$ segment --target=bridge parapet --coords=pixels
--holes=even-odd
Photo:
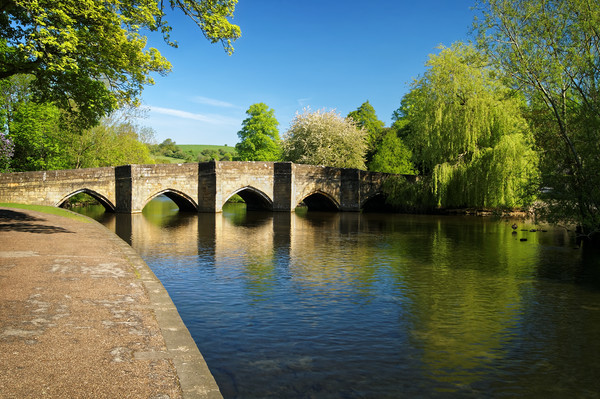
[[[366,201],[381,193],[383,183],[391,175],[352,169],[346,169],[281,162],[228,162],[212,161],[196,164],[126,165],[117,167],[0,174],[0,202],[14,202],[58,206],[75,193],[86,192],[99,199],[108,210],[126,213],[139,213],[151,199],[161,194],[168,196],[183,210],[196,210],[200,212],[221,212],[224,204],[233,194],[239,194],[246,202],[248,209],[259,209],[288,212],[292,211],[303,202],[313,209],[349,211],[358,211],[362,209]]]
[[[114,181],[115,167],[68,170],[39,171],[10,173],[0,173],[0,202],[8,202],[37,205],[60,206],[63,202],[76,193],[83,192],[91,194],[101,201],[108,210],[114,211],[116,202]]]

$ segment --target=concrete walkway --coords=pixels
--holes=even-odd
[[[0,398],[147,398],[156,399],[179,398],[220,398],[221,394],[206,364],[163,286],[132,248],[100,224],[83,217],[70,218],[20,209],[0,208]]]

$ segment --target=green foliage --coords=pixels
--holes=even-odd
[[[14,156],[11,163],[14,170],[21,171],[64,169],[69,167],[69,162],[65,151],[64,136],[59,127],[61,112],[57,107],[45,104],[40,105],[32,102],[24,102],[17,105],[12,112],[10,121],[8,125],[10,136],[14,143]]]
[[[281,157],[280,141],[278,127],[279,123],[275,117],[273,109],[269,109],[267,105],[263,103],[258,103],[250,106],[246,113],[248,116],[242,123],[242,129],[237,133],[241,141],[235,147],[240,161],[278,161]]]
[[[54,105],[49,103],[38,104],[33,100],[27,84],[32,78],[24,76],[14,76],[0,82],[0,114],[4,122],[3,126],[4,134],[14,143],[14,154],[11,160],[11,169],[15,171],[63,169],[87,167],[110,166],[132,163],[147,163],[152,161],[147,146],[139,141],[139,133],[143,132],[147,139],[154,134],[130,122],[132,111],[116,112],[102,119],[98,125],[90,129],[82,130],[68,123],[69,119],[64,117],[64,112]]]
[[[384,127],[384,123],[377,118],[375,111],[368,100],[356,110],[349,113],[347,117],[353,119],[357,126],[367,130],[367,151],[365,157],[368,170],[390,173],[409,174],[414,174],[416,172],[411,161],[412,155],[411,151],[405,146],[402,140],[396,133],[397,128],[393,131]]]
[[[158,153],[165,156],[172,157],[176,158],[180,151],[177,147],[176,143],[172,140],[170,138],[166,138],[162,143],[158,144],[157,149],[158,149],[157,153]]]
[[[444,163],[436,165],[433,174],[433,190],[438,206],[449,207],[468,207],[477,206],[497,208],[515,208],[531,204],[536,197],[530,180],[536,176],[531,170],[532,165],[537,165],[537,153],[531,150],[522,152],[528,148],[522,135],[516,134],[503,136],[497,146],[490,148],[485,148],[477,152],[469,163],[462,161],[454,164]]]
[[[537,156],[533,150],[531,133],[522,115],[525,104],[522,98],[514,95],[499,79],[495,70],[485,66],[485,59],[471,46],[456,44],[449,48],[442,47],[439,55],[432,55],[426,64],[428,68],[424,76],[413,83],[412,89],[403,100],[402,107],[396,114],[398,128],[404,130],[406,142],[411,149],[421,173],[431,177],[431,185],[438,207],[456,206],[515,207],[528,205],[534,198],[528,194],[531,183],[537,176]]]
[[[78,126],[84,128],[92,126],[104,115],[125,104],[135,104],[144,85],[154,83],[150,73],[166,74],[171,67],[167,60],[155,49],[146,47],[146,39],[141,32],[160,31],[169,44],[176,45],[169,37],[171,27],[165,19],[166,7],[180,10],[194,21],[211,42],[222,41],[228,54],[232,52],[231,42],[240,36],[240,29],[226,19],[232,16],[237,0],[173,0],[169,1],[125,0],[8,0],[2,2],[0,18],[0,80],[19,74],[30,74],[35,77],[30,85],[36,102],[51,102],[76,116]]]
[[[80,192],[68,198],[65,204],[62,205],[62,207],[67,208],[71,208],[80,206],[101,205],[99,201],[95,198],[88,194],[84,192]]]
[[[427,178],[421,178],[413,182],[408,180],[402,176],[392,176],[384,182],[383,191],[386,198],[386,202],[398,211],[410,213],[428,212],[436,209],[436,200],[431,189],[431,181]]]
[[[417,173],[411,160],[412,153],[398,136],[394,130],[388,129],[383,135],[383,137],[370,163],[368,164],[369,170],[388,173],[403,174],[415,174]]]
[[[364,128],[368,133],[367,144],[368,142],[368,147],[366,155],[366,160],[367,164],[370,163],[375,153],[381,144],[384,132],[384,123],[377,118],[375,111],[369,101],[366,101],[356,110],[349,113],[348,117],[353,119],[356,123],[358,127]]]
[[[488,0],[478,2],[483,16],[474,26],[478,32],[479,43],[514,87],[525,94],[531,106],[530,121],[535,133],[536,143],[541,148],[541,183],[544,188],[544,207],[539,209],[541,215],[554,222],[570,222],[578,224],[586,235],[600,234],[600,172],[600,107],[599,84],[600,70],[598,61],[600,38],[600,7],[598,3],[585,0],[550,0],[542,2],[516,2],[504,0]]]
[[[19,75],[8,79],[0,80],[0,119],[3,123],[1,127],[6,137],[13,143],[13,154],[11,162],[11,169],[15,171],[50,169],[57,169],[65,167],[68,163],[61,149],[63,137],[61,129],[61,111],[51,104],[38,104],[31,101],[31,94],[28,87],[33,77]]]
[[[306,164],[321,165],[333,167],[365,169],[365,155],[367,148],[367,131],[356,126],[355,122],[350,118],[343,118],[334,111],[320,111],[312,112],[306,110],[301,114],[297,114],[293,120],[289,129],[286,133],[283,142],[283,160]]]
[[[221,147],[217,149],[212,149],[208,148],[201,151],[197,156],[197,162],[204,162],[213,160],[222,161],[232,161],[234,158],[234,152],[225,149]]]
[[[85,168],[134,164],[145,164],[153,162],[148,146],[140,141],[138,133],[141,128],[129,122],[120,120],[114,117],[106,117],[101,120],[100,124],[79,134],[66,135],[65,140],[68,144],[65,149],[70,163],[69,168]]]

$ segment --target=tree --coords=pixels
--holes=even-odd
[[[162,143],[158,144],[157,149],[157,153],[161,154],[161,155],[170,157],[174,157],[179,151],[178,147],[176,146],[176,142],[169,138],[166,138]]]
[[[67,161],[61,152],[63,135],[60,127],[61,111],[51,104],[37,104],[32,101],[29,87],[32,77],[25,75],[17,75],[0,81],[0,119],[2,123],[0,127],[6,138],[12,142],[12,150],[11,170],[18,171],[49,169],[59,169],[67,166]]]
[[[26,171],[43,170],[64,169],[69,168],[69,163],[65,152],[64,133],[60,128],[59,120],[62,112],[55,106],[48,104],[38,104],[29,101],[16,103],[8,125],[10,137],[14,143],[14,156],[11,163],[12,167],[15,171]]]
[[[246,113],[248,116],[242,123],[242,129],[237,133],[241,141],[235,145],[237,151],[239,160],[244,161],[278,161],[281,157],[280,141],[278,127],[279,124],[274,115],[274,110],[269,108],[265,103],[258,103],[250,106]]]
[[[369,170],[388,173],[401,174],[417,174],[411,159],[413,154],[410,150],[397,135],[395,130],[391,129],[386,129],[382,139],[369,165]]]
[[[384,123],[378,119],[374,109],[367,99],[367,101],[361,105],[358,109],[349,113],[348,117],[353,119],[359,127],[364,128],[368,133],[367,144],[368,142],[368,147],[366,155],[366,159],[367,165],[371,161],[377,150],[383,138]]]
[[[92,128],[83,130],[68,123],[71,119],[63,117],[64,112],[52,104],[34,102],[28,88],[29,76],[18,75],[4,80],[0,85],[0,107],[1,135],[8,139],[12,146],[10,166],[13,171],[44,170],[104,166],[112,166],[131,163],[151,163],[147,146],[139,141],[139,132],[144,132],[149,139],[152,135],[145,129],[132,123],[132,118],[137,115],[137,110],[133,109],[120,110],[102,119],[99,125]]]
[[[530,203],[533,199],[529,193],[530,184],[537,176],[537,156],[532,147],[533,143],[530,131],[522,115],[525,104],[523,100],[500,82],[494,69],[485,66],[485,60],[473,47],[458,43],[449,48],[443,47],[438,55],[431,55],[424,76],[414,82],[411,90],[403,100],[403,106],[397,115],[404,115],[409,126],[410,135],[406,138],[422,174],[432,177],[432,189],[439,207],[459,206],[518,207]]]
[[[237,0],[115,0],[4,0],[0,4],[0,80],[19,74],[29,74],[35,77],[31,84],[35,102],[50,102],[76,115],[81,127],[89,127],[98,121],[100,117],[125,104],[135,103],[144,85],[153,83],[151,72],[166,74],[170,69],[170,64],[155,48],[146,48],[146,39],[141,32],[160,31],[168,44],[176,46],[170,39],[171,27],[165,19],[167,8],[180,10],[197,24],[207,39],[213,42],[221,41],[229,54],[233,51],[231,42],[240,36],[240,29],[227,20],[233,13]]]
[[[600,99],[599,95],[600,79],[600,30],[600,7],[596,1],[576,0],[550,0],[539,2],[496,0],[479,1],[482,18],[476,21],[479,43],[502,73],[508,78],[514,88],[522,91],[531,105],[530,121],[534,129],[537,144],[541,149],[541,159],[542,185],[545,189],[544,207],[539,210],[549,220],[555,222],[570,222],[579,225],[583,235],[600,237],[600,128]]]
[[[205,162],[213,160],[226,161],[233,161],[235,152],[229,151],[222,148],[216,149],[210,149],[208,148],[201,151],[197,156],[197,162]]]
[[[126,118],[122,119],[123,115],[114,113],[103,118],[97,126],[86,130],[80,134],[65,134],[64,140],[65,144],[64,148],[69,164],[69,168],[85,168],[111,166],[130,164],[144,164],[153,162],[148,146],[140,141],[138,133],[144,129],[134,124]]]
[[[349,113],[348,117],[353,119],[357,124],[357,126],[364,128],[368,132],[367,145],[366,162],[368,170],[388,173],[409,174],[414,174],[416,172],[411,161],[412,153],[404,144],[402,140],[397,134],[398,128],[387,129],[382,121],[377,118],[375,111],[368,100],[356,110]]]
[[[343,118],[334,111],[320,111],[312,112],[305,110],[301,115],[297,113],[284,137],[283,144],[283,156],[285,160],[305,164],[321,165],[333,167],[365,169],[365,155],[367,148],[367,131],[356,126],[355,122],[350,118]]]

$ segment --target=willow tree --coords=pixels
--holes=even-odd
[[[499,70],[507,77],[514,87],[524,93],[532,107],[531,124],[534,129],[537,145],[542,149],[541,168],[542,183],[545,188],[544,214],[549,220],[557,222],[572,222],[578,224],[585,235],[600,237],[600,107],[600,5],[598,1],[578,0],[548,0],[539,2],[527,1],[487,0],[478,2],[482,17],[475,24],[480,44]]]
[[[284,160],[300,163],[345,168],[365,169],[365,155],[367,148],[367,133],[365,129],[358,127],[352,118],[344,118],[334,111],[320,111],[312,112],[306,110],[301,114],[297,114],[291,123],[289,130],[285,133],[282,145]]]
[[[537,157],[532,147],[533,143],[530,129],[522,116],[525,103],[522,98],[501,83],[495,70],[486,66],[483,58],[472,46],[459,43],[449,47],[441,47],[439,54],[430,56],[425,74],[413,83],[411,90],[403,100],[402,113],[410,126],[410,134],[405,138],[422,173],[431,176],[432,188],[438,206],[444,207],[457,206],[516,207],[526,205],[533,199],[529,192],[530,185],[537,175]]]

